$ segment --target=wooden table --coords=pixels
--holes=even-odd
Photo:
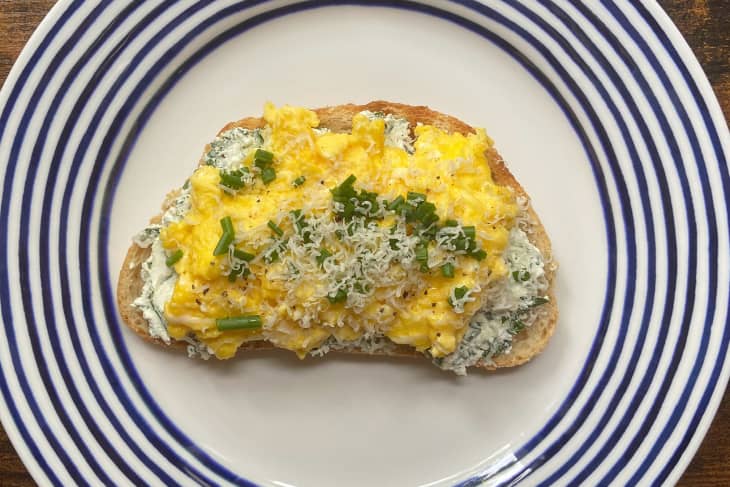
[[[726,119],[730,119],[730,0],[664,0],[659,2],[665,9],[684,35],[704,68],[721,103]],[[726,392],[715,419],[696,456],[680,481],[680,486],[730,486],[730,413],[730,393]],[[0,84],[4,81],[17,56],[35,28],[55,2],[48,0],[0,0]],[[0,486],[4,487],[33,485],[33,481],[17,456],[4,431],[0,425]]]

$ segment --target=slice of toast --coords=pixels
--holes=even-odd
[[[539,249],[544,258],[546,278],[550,284],[546,294],[550,300],[533,311],[536,316],[531,324],[514,337],[511,349],[507,352],[493,356],[490,363],[478,362],[476,367],[491,370],[519,365],[528,361],[544,349],[555,329],[558,316],[558,309],[554,294],[554,275],[556,266],[552,259],[550,241],[541,222],[529,203],[529,199],[525,191],[506,167],[503,160],[496,150],[490,148],[486,154],[494,181],[498,184],[512,188],[517,196],[522,197],[528,202],[526,210],[529,227],[526,232],[532,244]],[[405,119],[413,126],[419,123],[434,126],[451,133],[456,132],[466,134],[475,132],[472,127],[453,117],[432,110],[424,106],[412,106],[382,101],[377,101],[362,105],[351,104],[314,109],[320,121],[320,127],[328,128],[331,132],[347,132],[351,130],[353,116],[362,111],[381,112]],[[147,323],[140,310],[131,305],[141,293],[144,284],[141,275],[141,264],[150,256],[150,249],[131,244],[120,272],[117,290],[117,302],[123,322],[143,338],[164,345],[164,341],[150,337]],[[264,127],[263,118],[245,118],[225,125],[220,132],[236,127],[251,129]],[[408,346],[398,345],[392,350],[375,354],[396,356],[423,357],[423,354]],[[275,348],[264,340],[243,343],[239,350],[260,350]],[[174,197],[174,192],[169,195],[163,207],[163,213]],[[173,342],[172,346],[187,346],[185,342]],[[348,350],[355,353],[370,353],[356,350]],[[156,216],[151,222],[158,222],[160,217]]]

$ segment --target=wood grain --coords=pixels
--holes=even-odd
[[[701,63],[719,99],[726,119],[730,119],[730,3],[726,0],[665,0],[659,2],[677,25]],[[698,452],[678,485],[683,486],[730,486],[730,393],[726,392],[714,421]],[[4,82],[11,67],[33,31],[53,5],[53,0],[0,0],[0,82]],[[14,451],[2,427],[0,427],[0,487],[15,487],[35,485]]]

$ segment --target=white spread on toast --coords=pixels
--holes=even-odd
[[[166,254],[158,237],[151,244],[151,252],[149,258],[141,265],[141,272],[144,286],[141,294],[132,304],[142,312],[145,319],[148,323],[148,332],[151,337],[160,339],[169,344],[170,340],[167,330],[164,314],[164,305],[171,298],[177,277],[174,271],[166,265]],[[148,227],[144,232],[148,234],[152,227]],[[159,224],[156,230],[159,234]]]
[[[190,207],[190,197],[188,188],[183,188],[178,196],[173,201],[162,217],[162,224],[151,224],[139,233],[134,240],[137,245],[143,248],[150,248],[150,256],[142,263],[141,272],[144,285],[141,294],[132,304],[141,311],[148,324],[148,332],[151,337],[159,339],[169,344],[171,340],[167,331],[167,326],[164,316],[164,307],[166,302],[170,300],[178,277],[174,270],[166,264],[167,256],[159,237],[162,226],[181,220]]]
[[[480,363],[491,364],[492,358],[497,354],[509,352],[514,336],[532,323],[536,317],[532,307],[538,304],[548,289],[549,284],[545,275],[545,263],[539,250],[531,244],[525,232],[516,227],[511,230],[509,243],[503,255],[510,271],[507,278],[496,281],[485,293],[485,300],[488,304],[477,312],[470,322],[469,327],[455,352],[443,358],[435,359],[434,363],[443,369],[453,371],[459,375],[466,375],[466,368]]]
[[[412,286],[410,281],[421,279],[418,271],[402,272],[415,264],[415,251],[420,238],[406,233],[405,223],[387,229],[365,224],[350,236],[346,223],[308,214],[305,207],[301,215],[307,216],[308,234],[306,240],[296,235],[286,241],[287,254],[271,270],[270,278],[292,284],[283,304],[291,307],[298,303],[299,321],[304,328],[310,327],[317,310],[308,307],[294,283],[317,275],[313,293],[314,298],[334,296],[343,288],[348,308],[357,310],[367,305],[369,293],[386,283],[391,288],[400,284],[400,290],[385,298],[383,317],[398,306],[399,293]],[[456,312],[463,312],[465,303],[481,298],[484,306],[469,322],[467,331],[453,353],[433,360],[440,368],[464,375],[468,366],[490,363],[495,354],[509,353],[514,336],[535,321],[537,315],[532,308],[543,301],[549,284],[545,276],[545,261],[539,250],[531,244],[525,232],[516,225],[511,231],[503,257],[509,270],[507,277],[490,283],[484,291],[478,285],[461,295],[450,294],[450,303]],[[142,293],[134,302],[149,324],[149,335],[170,343],[164,313],[165,304],[171,297],[177,278],[175,271],[166,264],[167,255],[159,239],[161,228],[184,217],[189,208],[189,188],[184,187],[163,215],[161,224],[151,224],[134,239],[139,247],[151,247],[151,255],[142,265],[141,275],[144,283]],[[236,127],[220,134],[210,145],[203,157],[203,163],[222,169],[237,169],[252,150],[266,146],[269,129],[247,129]],[[319,356],[333,350],[374,352],[393,351],[397,346],[385,336],[370,335],[349,341],[341,341],[333,337],[308,353]],[[381,118],[385,121],[385,144],[413,154],[414,148],[408,120],[377,112],[361,112],[370,119]],[[439,229],[434,250],[428,254],[428,268],[435,268],[449,262],[457,249],[452,248],[454,237],[464,233],[460,225]],[[316,262],[324,239],[335,234],[357,251],[349,254],[342,252]],[[208,358],[212,351],[195,339],[188,336],[188,355]],[[273,245],[268,252],[255,258],[270,259],[272,253],[285,254]],[[248,265],[242,261],[235,261],[231,254],[227,265],[231,267]],[[522,201],[522,219],[527,215],[527,201]],[[401,263],[400,272],[394,272],[393,260]],[[310,206],[315,207],[324,203],[312,201]],[[293,217],[283,214],[280,219]]]
[[[386,114],[379,112],[363,111],[361,113],[370,119],[381,118],[385,121],[385,146],[400,148],[410,154],[414,153],[413,140],[410,134],[410,124],[407,119],[396,117],[391,114]]]

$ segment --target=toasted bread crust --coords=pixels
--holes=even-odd
[[[550,241],[542,224],[532,207],[527,206],[532,224],[529,234],[530,241],[541,251],[546,263],[545,270],[549,285],[548,294],[550,301],[541,306],[539,314],[534,323],[515,337],[510,352],[492,357],[493,363],[478,363],[476,367],[488,370],[519,365],[529,361],[544,349],[553,333],[557,323],[558,311],[554,293],[554,268]],[[413,106],[382,101],[375,101],[364,105],[349,104],[315,109],[320,121],[320,127],[325,127],[335,132],[350,132],[353,115],[365,110],[389,113],[406,119],[412,124],[420,123],[435,126],[448,132],[473,133],[474,128],[455,118],[432,110],[425,106]],[[142,292],[141,264],[150,256],[150,250],[131,244],[120,272],[117,290],[117,302],[122,319],[126,325],[146,340],[165,345],[163,341],[149,336],[148,325],[141,312],[131,304]],[[494,148],[487,150],[486,156],[495,182],[513,189],[517,195],[529,199],[528,195],[507,168],[503,160]],[[264,119],[251,117],[232,122],[224,126],[219,133],[237,127],[252,129],[264,127]],[[390,352],[379,352],[375,354],[405,357],[423,357],[423,354],[409,347],[400,345]],[[239,350],[266,350],[276,348],[266,341],[254,341],[242,344]],[[174,342],[168,346],[185,346],[184,342]],[[169,196],[162,210],[169,204]],[[356,350],[352,353],[368,353]],[[160,219],[156,216],[152,222]]]

